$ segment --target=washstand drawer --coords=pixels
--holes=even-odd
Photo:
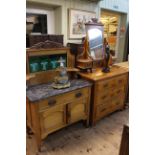
[[[38,105],[39,107],[39,111],[41,111],[47,109],[51,107],[55,107],[53,106],[58,105],[62,103],[62,98],[58,96],[53,96],[55,97],[51,97],[47,99],[40,101]]]
[[[77,90],[72,92],[67,94],[68,95],[64,95],[65,97],[64,96],[64,101],[68,103],[68,102],[78,100],[83,98],[88,97],[89,93],[89,88],[88,87],[86,88],[79,89]]]
[[[88,90],[90,88],[81,88],[83,89],[79,89],[75,91],[71,91],[73,92],[63,94],[56,96],[51,97],[40,102],[39,102],[38,106],[39,104],[39,111],[45,110],[56,105],[61,104],[67,104],[74,100],[83,98],[88,96],[89,95]]]

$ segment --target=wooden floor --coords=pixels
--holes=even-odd
[[[54,133],[50,135],[45,139],[43,147],[43,152],[39,153],[36,151],[36,147],[34,137],[30,138],[27,137],[27,147],[29,150],[29,155],[118,155],[119,151],[120,144],[123,127],[123,124],[128,124],[128,109],[125,110],[116,112],[99,121],[94,127],[86,128],[81,124],[83,123],[77,123],[73,125]]]

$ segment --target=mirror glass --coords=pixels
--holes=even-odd
[[[97,28],[93,27],[95,28],[89,28],[87,32],[88,32],[88,36],[89,48],[90,55],[91,55],[93,59],[103,59],[103,33],[101,29]]]

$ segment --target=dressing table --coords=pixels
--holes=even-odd
[[[103,67],[105,67],[105,64],[110,64],[110,62],[105,62],[106,55],[105,50],[105,48],[103,32],[104,29],[102,24],[93,19],[92,22],[87,23],[86,26],[86,36],[84,45],[84,49],[82,55],[81,53],[77,54],[77,67],[79,67],[81,60],[86,62],[91,60],[92,61],[92,65],[91,67],[93,71],[91,72],[86,71],[82,70],[78,73],[80,77],[88,80],[92,82],[93,86],[91,92],[91,102],[90,119],[90,123],[91,125],[95,125],[97,121],[111,113],[117,110],[123,109],[125,106],[125,99],[127,94],[128,82],[128,70],[120,66],[113,66],[115,65],[110,66],[110,72],[104,73],[103,71]]]
[[[79,73],[79,76],[93,82],[93,85],[91,93],[91,102],[90,121],[91,125],[95,125],[97,121],[111,113],[117,110],[123,109],[125,106],[125,101],[127,93],[128,87],[128,71],[122,67],[116,66],[114,66],[110,68],[111,72],[107,73],[104,73],[102,72],[102,68],[98,68],[95,72],[91,73]]]

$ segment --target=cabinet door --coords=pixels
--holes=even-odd
[[[77,100],[72,103],[69,103],[67,106],[67,115],[68,113],[67,119],[67,123],[71,123],[76,122],[80,120],[85,120],[87,118],[88,108],[87,99],[79,99],[81,100]]]
[[[65,126],[66,124],[66,105],[59,105],[52,107],[45,111],[40,113],[41,132],[42,138],[46,137],[49,133],[57,130]]]

